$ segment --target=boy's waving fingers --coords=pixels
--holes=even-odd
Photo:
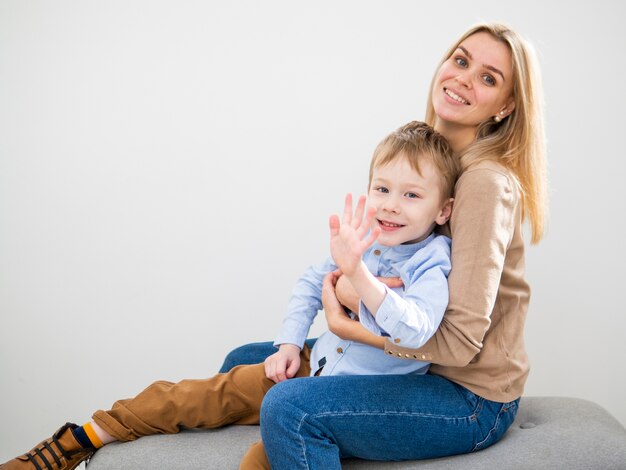
[[[377,211],[375,207],[368,207],[364,217],[357,231],[359,238],[363,238],[367,232],[371,229],[373,219]]]
[[[376,228],[372,229],[367,238],[362,241],[362,247],[363,251],[367,250],[376,240],[380,234],[382,232],[381,231],[380,227],[374,227]]]
[[[365,204],[366,200],[365,196],[360,196],[357,205],[352,223],[353,228],[357,229],[362,223],[365,209]]]
[[[336,215],[331,215],[329,219],[329,225],[331,236],[335,236],[338,235],[340,227],[339,217]]]
[[[345,224],[350,224],[352,220],[352,194],[348,193],[345,198],[343,217],[342,223]]]

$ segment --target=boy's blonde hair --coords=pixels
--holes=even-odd
[[[426,123],[418,121],[412,121],[393,132],[381,141],[375,150],[370,165],[369,184],[371,184],[374,169],[387,164],[399,157],[405,157],[413,169],[421,175],[420,162],[426,159],[432,163],[438,173],[442,202],[453,196],[454,186],[460,169],[458,161],[454,155],[448,141],[439,133]]]
[[[519,35],[507,26],[496,23],[477,25],[469,29],[447,52],[436,71],[431,84],[427,105],[426,120],[431,125],[436,125],[437,118],[432,101],[432,94],[439,68],[454,52],[463,41],[474,34],[481,32],[486,32],[506,45],[511,52],[512,60],[513,88],[512,93],[515,105],[513,112],[499,123],[489,120],[479,125],[476,140],[464,150],[460,156],[460,162],[463,170],[473,163],[482,160],[495,160],[506,166],[516,178],[520,188],[522,199],[523,218],[529,220],[532,232],[532,243],[538,242],[544,233],[547,214],[547,179],[543,119],[543,101],[539,69],[533,48]]]

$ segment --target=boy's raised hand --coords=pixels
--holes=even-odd
[[[331,255],[338,268],[349,277],[354,273],[360,265],[363,253],[373,244],[380,234],[380,228],[376,227],[370,232],[372,221],[377,209],[370,207],[365,211],[365,196],[360,197],[353,215],[352,194],[346,194],[343,216],[341,223],[337,215],[332,215],[329,220],[330,234]]]

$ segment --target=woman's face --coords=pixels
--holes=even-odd
[[[432,99],[434,110],[442,124],[452,124],[476,128],[481,123],[498,115],[503,119],[513,111],[514,105],[512,95],[513,82],[511,53],[507,45],[486,32],[479,32],[467,37],[441,66],[437,74],[432,93]]]

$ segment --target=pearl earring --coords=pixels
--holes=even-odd
[[[499,115],[494,116],[493,120],[497,123],[500,123],[504,117],[504,111],[500,111]]]

